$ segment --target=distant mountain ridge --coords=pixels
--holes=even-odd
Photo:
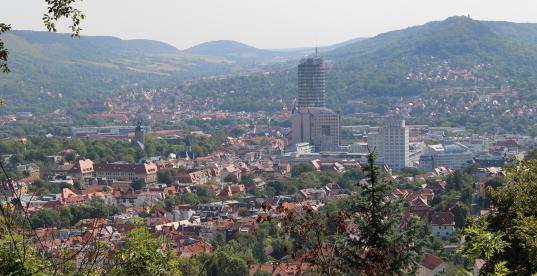
[[[243,63],[265,63],[265,64],[277,61],[282,62],[298,58],[300,54],[292,52],[285,52],[281,51],[260,49],[247,45],[243,43],[231,40],[219,40],[217,41],[212,41],[199,44],[185,50],[185,52],[196,55],[219,57]]]
[[[13,30],[1,36],[10,54],[8,63],[12,72],[7,75],[0,75],[0,92],[9,104],[3,107],[4,113],[11,109],[35,111],[59,108],[70,102],[75,102],[83,98],[100,99],[111,96],[119,92],[142,87],[173,86],[184,80],[191,80],[208,76],[242,74],[266,68],[274,70],[280,66],[286,67],[302,57],[305,53],[295,52],[286,53],[278,51],[260,49],[230,40],[209,42],[184,50],[180,50],[169,44],[157,41],[140,39],[126,40],[110,36],[82,36],[76,39],[67,34],[19,30]]]
[[[454,85],[471,86],[476,84],[498,86],[508,83],[514,89],[528,89],[537,85],[533,80],[529,87],[527,80],[537,79],[537,45],[535,41],[537,34],[537,24],[522,24],[476,20],[463,16],[458,16],[397,31],[389,32],[372,38],[354,43],[331,51],[325,55],[335,63],[334,72],[341,75],[350,74],[363,77],[361,85],[350,87],[345,94],[350,97],[351,90],[364,94],[404,95],[421,93],[437,86]],[[449,71],[459,71],[459,75],[449,76]],[[400,78],[396,81],[394,86],[394,76]]]
[[[243,43],[231,40],[218,40],[216,41],[211,41],[199,44],[185,50],[185,51],[193,54],[206,55],[221,56],[233,54],[236,54],[240,52],[264,52],[266,53],[271,51],[259,49],[252,46],[247,45]]]
[[[353,43],[367,39],[366,37],[359,37],[352,39],[348,40],[338,43],[330,45],[324,46],[311,47],[291,48],[287,48],[273,49],[274,51],[287,52],[298,52],[302,53],[306,55],[310,55],[311,54],[317,49],[319,53],[323,53],[331,51],[335,49],[340,48]]]
[[[495,45],[488,45],[484,44],[485,40],[490,39],[508,39],[520,43],[537,43],[537,24],[531,23],[517,23],[494,21],[482,21],[474,20],[464,16],[455,16],[442,21],[434,21],[423,25],[411,27],[401,30],[384,33],[369,39],[363,40],[343,46],[332,52],[327,56],[336,58],[341,57],[347,58],[363,54],[367,54],[384,49],[388,52],[399,46],[400,50],[391,53],[392,56],[401,52],[401,50],[413,50],[415,54],[435,54],[439,55],[446,54],[464,54],[464,52],[471,53],[478,47],[492,49]],[[441,53],[444,50],[448,50],[448,52]],[[471,41],[477,42],[472,45]]]
[[[185,79],[189,79],[226,72],[231,73],[247,69],[246,67],[236,66],[224,63],[220,60],[213,60],[185,53],[168,44],[150,40],[123,40],[115,37],[99,36],[85,36],[74,38],[67,34],[14,30],[1,35],[9,51],[9,66],[12,73],[0,75],[0,91],[8,103],[3,109],[22,109],[32,111],[44,110],[55,107],[61,107],[70,102],[86,98],[99,99],[109,97],[118,92],[139,87],[153,87],[177,83]]]
[[[145,53],[150,54],[175,54],[180,51],[172,45],[162,42],[151,40],[140,39],[124,40],[110,36],[82,36],[79,38],[74,38],[67,34],[61,34],[33,31],[21,31],[15,30],[4,34],[8,41],[15,36],[26,41],[28,44],[41,45],[44,47],[49,47],[63,45],[65,49],[76,51],[80,50],[89,51],[94,54],[98,54],[104,52],[114,52],[118,53],[127,52],[135,52],[141,54]],[[17,52],[16,45],[12,48]]]
[[[361,37],[352,39],[331,45],[326,46],[312,47],[290,48],[262,49],[258,48],[233,40],[219,40],[206,42],[196,45],[183,51],[196,55],[213,56],[228,58],[269,58],[279,57],[295,59],[302,56],[310,55],[317,49],[319,53],[329,52],[329,51],[366,39]]]
[[[148,40],[123,40],[112,37],[84,37],[77,39],[64,34],[23,31],[12,31],[2,35],[10,52],[9,64],[13,73],[0,76],[0,90],[10,104],[8,108],[24,107],[33,110],[37,105],[44,109],[82,98],[102,99],[121,91],[143,87],[171,86],[178,85],[184,80],[191,80],[184,90],[196,97],[221,97],[230,91],[236,91],[233,95],[220,100],[224,109],[280,109],[296,96],[296,66],[300,58],[313,53],[314,48],[269,50],[256,48],[236,41],[224,40],[204,43],[182,51],[166,43]],[[439,88],[487,86],[492,87],[505,87],[519,91],[534,91],[537,87],[537,24],[473,20],[463,15],[381,34],[371,38],[350,40],[339,44],[319,48],[320,54],[326,57],[329,64],[327,79],[328,102],[333,105],[343,106],[350,100],[363,97],[405,96],[429,93]],[[199,79],[207,76],[220,76],[212,79]]]
[[[447,89],[451,87],[491,87],[512,89],[522,92],[531,92],[537,89],[537,24],[488,21],[478,21],[465,16],[455,16],[442,21],[436,21],[400,30],[384,33],[371,38],[356,41],[327,52],[323,54],[331,66],[327,74],[327,89],[328,101],[331,105],[352,111],[352,106],[347,107],[347,102],[362,97],[409,96],[431,93],[438,89]],[[296,96],[296,67],[288,71],[276,72],[270,76],[254,75],[248,78],[242,77],[209,82],[203,81],[189,88],[192,95],[202,94],[208,96],[234,91],[238,98],[228,97],[222,106],[231,109],[243,110],[249,106],[253,108],[282,108]],[[212,95],[204,91],[213,91]],[[261,104],[253,104],[257,100]]]

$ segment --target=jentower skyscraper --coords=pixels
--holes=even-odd
[[[316,56],[308,58],[301,61],[298,67],[298,104],[292,115],[292,144],[304,142],[312,144],[317,152],[336,151],[340,151],[340,114],[332,110],[325,107],[326,103],[325,98],[325,73],[326,67],[323,58]]]
[[[325,73],[326,67],[323,58],[315,56],[313,57],[303,59],[298,66],[298,108],[309,107],[325,107],[326,104],[325,99]]]

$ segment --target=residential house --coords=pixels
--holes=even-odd
[[[14,196],[15,194],[13,193],[20,194],[26,194],[28,191],[28,189],[34,182],[35,181],[39,179],[39,176],[30,176],[11,182],[13,183],[13,187],[9,187],[8,183],[3,183],[5,184],[0,185],[0,195]],[[12,188],[16,190],[13,191]]]
[[[425,253],[422,257],[419,268],[418,273],[419,276],[432,276],[437,275],[445,270],[445,264],[442,260],[442,259],[436,256],[429,253]]]
[[[411,201],[410,208],[409,210],[412,215],[415,215],[425,220],[428,219],[430,214],[432,210],[432,208],[428,205],[426,200],[419,196],[417,197]]]
[[[445,180],[437,180],[435,181],[427,184],[426,188],[432,190],[435,195],[439,195],[443,193],[445,191],[447,184]]]
[[[61,200],[62,204],[67,205],[78,205],[82,204],[87,203],[90,201],[89,197],[87,196],[80,195],[67,188],[63,188],[61,194]]]
[[[308,188],[306,189],[301,189],[298,194],[298,197],[302,200],[312,200],[325,201],[327,196],[327,192],[323,189]]]
[[[94,164],[92,160],[88,159],[82,159],[84,160],[79,160],[74,162],[73,166],[71,167],[67,173],[67,175],[72,177],[72,178],[77,180],[81,183],[85,184],[89,182],[93,176],[94,170]]]
[[[205,170],[199,170],[195,171],[191,171],[187,173],[181,174],[176,176],[175,179],[179,184],[194,185],[204,185],[208,183],[211,178],[211,175],[209,171]]]
[[[433,169],[433,173],[437,176],[447,176],[452,173],[453,173],[453,170],[450,168],[442,167],[438,167]]]
[[[26,174],[30,177],[39,177],[40,175],[40,168],[37,164],[31,163],[27,163],[29,164],[21,164],[16,166],[16,170],[19,171],[20,171]]]
[[[162,193],[154,192],[146,192],[142,191],[142,192],[123,194],[116,198],[117,203],[125,207],[153,206],[157,202],[164,200],[164,196]]]
[[[180,248],[181,253],[180,257],[188,257],[188,258],[200,253],[209,253],[212,251],[212,247],[210,243],[203,241],[195,241],[195,242],[185,245]]]
[[[219,194],[220,197],[230,197],[239,193],[245,193],[246,191],[245,186],[242,184],[238,184],[236,185],[227,185],[223,188]]]
[[[432,235],[436,237],[443,237],[443,238],[451,236],[455,230],[455,223],[454,216],[452,212],[434,212],[431,216],[430,223],[432,227]]]
[[[416,197],[420,197],[425,200],[426,203],[428,203],[432,201],[434,197],[434,193],[431,189],[425,188],[420,188],[410,194],[409,197],[409,198],[411,201],[415,199]]]

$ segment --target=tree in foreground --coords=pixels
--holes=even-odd
[[[488,187],[491,210],[490,215],[478,221],[470,220],[468,226],[463,232],[466,242],[461,252],[471,259],[482,258],[486,263],[482,273],[501,274],[501,271],[508,271],[513,275],[535,275],[537,271],[537,160],[531,160],[527,161],[518,161],[506,168],[505,185],[497,188]]]
[[[341,256],[345,271],[367,275],[385,275],[389,273],[402,273],[414,271],[417,267],[421,254],[422,243],[418,236],[420,228],[418,223],[411,218],[403,219],[404,199],[400,198],[394,199],[388,195],[394,190],[392,184],[382,180],[380,168],[375,165],[376,158],[375,153],[370,153],[368,157],[368,164],[364,169],[367,181],[360,183],[362,192],[357,194],[350,202],[347,211],[350,221],[346,226],[346,233],[340,238]]]
[[[350,199],[345,202],[337,214],[330,212],[316,211],[307,206],[300,210],[285,210],[279,207],[285,215],[282,219],[282,224],[287,233],[295,240],[293,257],[312,264],[314,272],[324,275],[385,275],[393,273],[398,274],[410,273],[416,270],[422,251],[423,244],[418,237],[422,225],[411,217],[403,218],[404,199],[394,199],[389,196],[393,188],[391,184],[383,180],[380,169],[375,163],[376,159],[375,153],[371,152],[368,157],[368,164],[364,169],[366,176],[366,181],[361,181],[358,185],[360,191],[352,195]]]
[[[40,257],[37,253],[35,249],[25,243],[21,236],[17,235],[13,235],[13,240],[4,239],[0,239],[0,275],[45,275],[51,270],[42,269],[46,267],[48,268],[52,265],[48,260]],[[3,229],[1,231],[2,235],[11,235]]]
[[[178,258],[174,254],[164,238],[153,238],[150,233],[146,228],[137,228],[129,232],[129,238],[124,248],[115,255],[112,270],[112,275],[181,275],[181,265]]]

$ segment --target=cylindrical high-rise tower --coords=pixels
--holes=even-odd
[[[301,60],[300,64],[298,66],[298,108],[307,107],[325,107],[326,104],[325,99],[325,64],[323,58],[319,57],[313,57]]]

